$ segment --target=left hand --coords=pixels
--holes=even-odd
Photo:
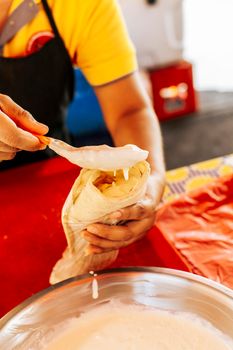
[[[154,174],[149,177],[145,196],[140,201],[133,205],[119,210],[108,215],[108,220],[116,220],[119,222],[125,222],[125,224],[119,225],[108,225],[97,223],[89,225],[86,230],[82,231],[82,236],[89,242],[89,246],[87,249],[87,254],[96,254],[114,250],[124,247],[142,238],[153,225],[155,220],[156,210],[162,196],[165,182],[164,177]]]

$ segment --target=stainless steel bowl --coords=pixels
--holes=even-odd
[[[92,288],[93,276],[87,275],[67,280],[39,293],[27,300],[0,320],[0,350],[29,350],[39,349],[40,340],[48,335],[53,327],[67,319],[78,315],[101,304],[106,303],[114,298],[125,303],[146,305],[165,310],[191,312],[209,321],[218,329],[227,335],[233,342],[233,291],[209,280],[192,274],[179,271],[161,268],[126,268],[99,272],[97,277],[99,292],[99,299],[92,299]]]

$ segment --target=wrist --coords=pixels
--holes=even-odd
[[[150,176],[156,184],[160,184],[160,186],[164,187],[166,184],[166,174],[165,170],[163,171],[152,171],[150,174]]]
[[[151,198],[155,204],[157,206],[161,200],[165,189],[166,181],[165,173],[153,172],[152,174],[151,172],[149,179],[148,178],[147,196]]]

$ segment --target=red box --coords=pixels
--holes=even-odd
[[[192,64],[186,61],[182,61],[177,64],[172,66],[161,68],[150,72],[150,76],[152,84],[153,99],[154,103],[154,108],[157,115],[160,120],[165,120],[173,118],[187,114],[195,112],[197,109],[197,99],[193,83],[193,79]]]

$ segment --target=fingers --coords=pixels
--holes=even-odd
[[[111,221],[116,219],[120,221],[139,220],[143,219],[151,215],[155,212],[155,207],[150,200],[144,200],[140,202],[139,202],[134,205],[125,208],[117,211],[109,215],[108,217]]]
[[[141,237],[141,233],[143,235],[154,225],[155,219],[155,213],[152,213],[154,214],[150,216],[145,218],[145,219],[137,221],[132,221],[126,224],[130,232],[131,232],[134,234],[130,237],[132,238],[134,242],[138,237]]]
[[[113,250],[114,249],[109,249],[109,250],[101,248],[91,244],[89,244],[88,247],[87,246],[85,253],[86,251],[86,255],[98,254]]]
[[[105,223],[119,222],[125,222],[125,224],[111,225],[97,223],[87,226],[87,229],[82,232],[82,237],[89,243],[87,250],[90,254],[99,254],[124,247],[142,238],[155,223],[156,208],[160,200],[160,193],[162,193],[159,186],[158,186],[156,193],[147,192],[142,200],[134,205],[118,210],[110,214],[103,218]]]
[[[38,139],[39,139],[42,144],[46,146],[50,144],[51,140],[49,137],[38,135],[36,135]]]
[[[82,236],[95,248],[92,247],[91,251],[95,253],[99,253],[96,247],[97,247],[105,251],[122,248],[130,244],[144,236],[144,235],[151,227],[154,223],[155,217],[155,211],[153,201],[146,199],[133,205],[123,209],[119,210],[114,213],[110,214],[107,219],[120,221],[126,221],[125,225],[106,225],[98,223],[94,224],[88,226],[86,230],[82,232]]]
[[[34,151],[39,150],[45,147],[39,142],[38,138],[31,134],[31,132],[39,134],[44,134],[48,132],[48,127],[38,122],[33,118],[31,114],[18,105],[9,97],[5,95],[0,94],[0,160],[5,160],[12,159],[15,155],[18,150]]]
[[[100,224],[93,224],[89,226],[88,226],[86,231],[82,231],[85,233],[85,237],[83,238],[86,238],[86,234],[89,237],[88,233],[89,234],[95,235],[96,237],[103,238],[108,240],[115,241],[115,242],[123,240],[127,240],[131,238],[131,233],[130,233],[128,228],[126,225],[122,226],[115,226]]]
[[[9,153],[17,152],[18,149],[10,146],[0,141],[0,152],[9,152],[7,153],[11,152]]]
[[[8,96],[0,94],[0,110],[2,111],[14,121],[18,127],[28,130],[28,131],[44,135],[48,132],[48,127],[45,125],[35,120],[30,113],[18,105]]]
[[[114,241],[107,240],[95,235],[91,234],[87,231],[84,233],[83,234],[83,238],[90,243],[95,246],[100,248],[109,249],[116,249],[122,247],[123,242],[119,241]]]
[[[16,152],[4,152],[0,151],[0,161],[5,160],[10,160],[14,158],[16,154]]]
[[[5,160],[10,160],[14,158],[18,149],[7,145],[2,142],[0,142],[0,161]]]
[[[94,249],[95,253],[100,253],[104,251],[108,251],[118,249],[126,246],[131,243],[131,240],[115,241],[108,240],[92,234],[87,231],[83,231],[83,238],[93,246],[95,247]]]
[[[88,226],[86,230],[82,232],[82,237],[88,241],[92,247],[91,251],[95,253],[100,253],[104,251],[107,251],[121,248],[133,243],[137,240],[142,238],[151,227],[153,225],[155,217],[151,216],[139,221],[134,221],[130,222],[125,225],[121,226],[114,226],[99,224],[95,224]]]
[[[37,137],[33,136],[31,133],[24,130],[20,128],[18,128],[14,121],[10,119],[7,115],[0,111],[0,141],[5,144],[11,147],[23,150],[32,151],[34,151],[40,149],[41,145]]]
[[[140,235],[131,235],[131,238],[127,240],[117,241],[113,241],[101,238],[101,237],[91,234],[84,230],[82,234],[84,239],[90,244],[88,248],[88,252],[96,253],[100,253],[108,251],[110,251],[122,248],[127,246],[137,240],[143,237],[146,232],[140,233]]]

